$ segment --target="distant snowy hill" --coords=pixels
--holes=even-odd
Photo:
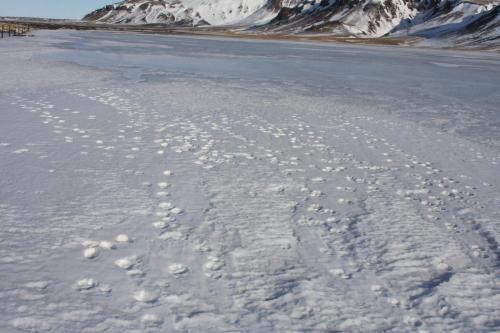
[[[236,24],[260,10],[266,8],[268,4],[267,0],[158,0],[128,0],[116,4],[107,6],[89,14],[84,19],[89,20],[113,23],[134,24],[155,23],[189,25],[217,25]],[[269,13],[270,20],[273,16],[272,13]]]
[[[460,42],[460,36],[468,36],[485,43],[498,43],[500,36],[500,1],[425,0],[248,0],[127,0],[122,2],[99,9],[87,15],[84,20],[123,24],[145,24],[149,23],[190,26],[227,26],[290,34],[307,33],[365,37],[379,37],[388,35],[403,36],[443,37]]]

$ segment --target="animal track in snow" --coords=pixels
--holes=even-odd
[[[185,237],[181,232],[175,231],[167,231],[163,233],[158,237],[158,238],[162,240],[176,240],[176,241],[184,239]]]
[[[177,263],[176,264],[172,264],[169,266],[168,267],[168,271],[172,274],[177,276],[180,275],[185,274],[188,270],[187,266]]]
[[[116,245],[113,243],[109,241],[103,241],[99,242],[99,247],[103,248],[104,249],[109,250],[116,249]]]
[[[78,280],[75,284],[75,288],[79,290],[89,290],[99,285],[98,281],[92,278],[85,278]]]
[[[144,303],[153,303],[157,301],[159,297],[158,293],[154,291],[143,289],[142,289],[135,292],[134,292],[133,296],[135,300]]]
[[[177,207],[173,207],[175,208],[170,209],[170,212],[175,215],[178,215],[183,213],[185,211],[182,209]]]
[[[158,315],[154,314],[144,314],[141,318],[141,322],[145,327],[150,328],[161,326],[163,323],[163,319],[161,319]]]
[[[127,270],[131,268],[135,265],[137,264],[137,257],[135,256],[128,256],[130,257],[120,258],[122,259],[118,259],[113,263],[118,267]]]
[[[117,241],[115,242],[122,243],[129,243],[130,241],[130,239],[128,235],[124,234],[120,234],[118,235],[117,235],[115,239]]]
[[[99,253],[98,249],[94,247],[92,247],[85,249],[83,252],[83,256],[88,259],[92,259],[96,258],[99,254]]]
[[[166,182],[160,182],[156,185],[161,189],[165,189],[169,187],[171,185]]]

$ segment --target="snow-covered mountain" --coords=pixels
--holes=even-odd
[[[497,41],[500,36],[500,22],[499,15],[500,1],[476,0],[472,1],[454,0],[127,0],[97,10],[87,15],[84,20],[110,23],[131,24],[145,24],[149,23],[191,26],[222,26],[241,27],[271,32],[292,33],[314,33],[368,37],[378,37],[390,34],[397,35],[438,36],[458,33],[472,35],[479,32],[478,37],[484,36]]]
[[[152,23],[156,23],[186,25],[219,25],[236,24],[260,10],[267,7],[269,1],[265,0],[158,0],[127,0],[122,2],[104,7],[87,15],[84,19],[112,23],[137,24]]]

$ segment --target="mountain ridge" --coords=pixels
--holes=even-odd
[[[157,24],[198,27],[220,27],[265,33],[296,34],[321,34],[337,36],[349,36],[369,38],[378,38],[386,36],[414,36],[445,40],[451,43],[466,45],[471,44],[500,45],[500,1],[427,0],[263,0],[126,0],[96,10],[84,17],[85,21],[135,25],[148,24]]]

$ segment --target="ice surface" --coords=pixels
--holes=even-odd
[[[0,333],[41,332],[500,332],[500,299],[498,277],[498,240],[500,212],[500,111],[500,58],[494,54],[321,44],[157,36],[99,32],[37,31],[34,38],[1,40],[0,134]]]

